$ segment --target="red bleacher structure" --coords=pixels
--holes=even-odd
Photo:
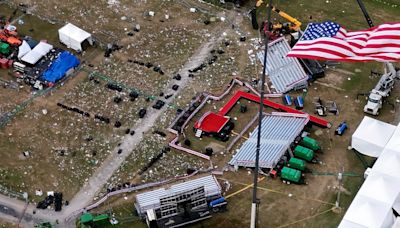
[[[195,123],[194,128],[199,129],[206,133],[219,133],[228,122],[230,118],[226,116],[226,115],[241,98],[243,98],[255,102],[259,103],[261,98],[257,95],[242,91],[237,91],[231,99],[220,109],[218,113],[214,113],[209,111],[207,112]],[[296,109],[271,101],[267,99],[264,99],[263,104],[268,107],[272,108],[276,110],[290,113],[301,114],[307,114]],[[330,128],[332,126],[328,121],[318,117],[310,115],[310,122],[314,124],[322,127],[326,127]]]

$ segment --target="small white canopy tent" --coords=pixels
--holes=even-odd
[[[390,227],[390,225],[394,223],[394,216],[392,212],[392,205],[388,204],[363,195],[357,194],[352,203],[348,209],[342,221],[339,226],[339,228],[367,228]]]
[[[59,34],[59,38],[61,42],[67,46],[67,47],[75,50],[76,51],[82,51],[82,43],[87,40],[91,46],[92,44],[93,46],[93,39],[91,34],[74,25],[70,23],[69,23],[64,26],[58,30]]]
[[[369,156],[374,157],[378,157],[382,152],[384,148],[392,136],[396,129],[396,126],[365,116],[364,118],[352,136],[352,140],[351,145],[354,149],[363,154]]]
[[[52,45],[45,42],[41,42],[37,45],[29,52],[22,57],[21,60],[25,62],[33,65],[37,63],[39,60],[53,49],[53,47]]]

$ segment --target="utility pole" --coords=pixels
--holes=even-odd
[[[343,166],[341,172],[340,170],[337,177],[338,179],[338,192],[336,201],[335,205],[336,209],[339,209],[340,207],[340,200],[342,185],[343,176],[344,172],[344,168]]]
[[[269,34],[266,33],[265,45],[263,65],[263,71],[261,79],[260,92],[259,114],[258,125],[258,131],[256,151],[255,165],[254,176],[253,189],[253,193],[251,209],[251,219],[250,228],[256,228],[258,221],[258,214],[257,212],[259,201],[257,197],[258,172],[259,170],[259,158],[261,142],[261,128],[263,116],[263,106],[265,82],[266,72],[267,58],[269,38]],[[271,21],[272,1],[273,0],[269,0],[269,3],[267,7],[267,19],[266,26],[269,31]]]

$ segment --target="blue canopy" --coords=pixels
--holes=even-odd
[[[69,52],[65,51],[60,54],[60,56],[55,60],[54,60],[50,67],[42,74],[42,78],[47,81],[54,83],[64,77],[66,73],[69,69],[73,68],[79,65],[80,63],[79,59],[75,56]]]

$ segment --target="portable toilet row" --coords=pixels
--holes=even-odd
[[[303,109],[304,105],[304,101],[302,96],[297,96],[293,101],[292,103],[292,97],[289,95],[284,95],[283,97],[283,101],[285,105],[290,106],[291,106],[293,102],[294,103],[296,108],[296,109],[301,110],[299,109]]]

